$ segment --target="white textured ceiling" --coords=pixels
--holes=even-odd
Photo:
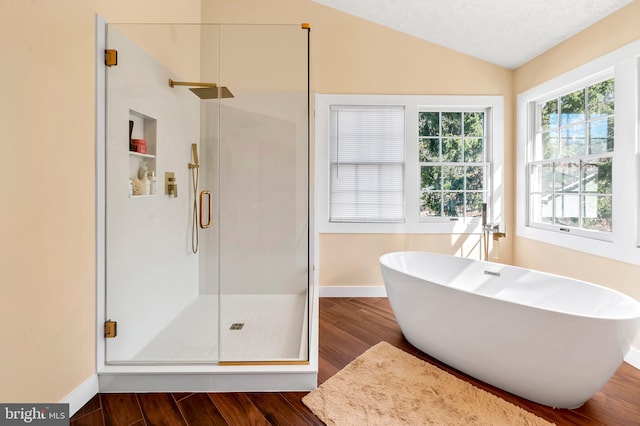
[[[356,16],[505,67],[513,69],[551,48],[634,0],[313,0],[319,3]]]

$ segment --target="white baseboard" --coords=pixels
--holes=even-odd
[[[387,297],[385,286],[319,286],[319,297]]]
[[[99,386],[98,385],[98,378],[97,374],[93,374],[75,389],[60,402],[69,404],[69,415],[72,416],[79,410],[98,393]]]
[[[625,358],[625,362],[640,370],[640,349],[637,349],[632,347],[627,354]]]

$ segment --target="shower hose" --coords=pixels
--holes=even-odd
[[[194,254],[198,252],[199,244],[198,226],[197,225],[198,218],[197,203],[197,198],[199,179],[199,167],[195,167],[191,168],[192,181],[193,185],[193,200],[192,223],[192,251]]]

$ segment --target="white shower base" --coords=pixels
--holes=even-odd
[[[189,305],[143,347],[138,353],[133,356],[132,361],[139,362],[147,361],[152,362],[212,362],[217,361],[218,349],[218,332],[217,323],[218,317],[217,296],[200,296]]]
[[[311,323],[310,338],[301,331],[307,326],[302,320],[306,315],[306,296],[294,296],[235,295],[223,300],[222,323],[244,322],[245,326],[240,332],[228,330],[227,323],[224,331],[230,351],[229,357],[223,360],[240,360],[244,357],[252,360],[278,354],[279,360],[287,360],[287,355],[296,353],[292,360],[299,360],[298,355],[303,350],[306,356],[308,342],[308,364],[303,363],[256,365],[218,365],[214,356],[204,363],[178,347],[189,347],[203,356],[209,356],[217,351],[217,336],[209,333],[217,329],[216,325],[193,330],[212,316],[217,322],[217,302],[214,296],[200,296],[135,356],[157,357],[171,355],[176,360],[168,364],[157,361],[147,363],[141,358],[128,365],[103,365],[98,371],[99,392],[107,393],[130,392],[210,392],[309,391],[317,387],[318,354],[318,300],[312,296],[312,304],[309,319]],[[278,339],[278,345],[272,339],[287,331],[287,339]],[[292,321],[293,315],[299,313],[300,321]],[[183,364],[177,362],[178,357],[183,357]],[[216,309],[208,309],[213,304]]]
[[[219,360],[228,361],[249,361],[298,360],[302,357],[306,358],[306,351],[301,355],[301,344],[306,347],[306,342],[301,342],[303,334],[306,299],[305,295],[222,295],[220,316],[218,316],[218,295],[201,295],[189,305],[143,347],[131,360],[135,362],[211,363]],[[221,326],[221,351],[218,346],[218,321],[219,317]],[[241,330],[230,330],[233,323],[243,323]]]

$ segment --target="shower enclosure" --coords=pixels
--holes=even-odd
[[[105,339],[103,347],[104,372],[136,373],[189,371],[214,374],[286,372],[286,366],[307,366],[311,360],[313,295],[310,240],[308,27],[303,25],[133,24],[105,24],[106,84],[104,146],[98,145],[98,158],[104,149],[104,300]]]

